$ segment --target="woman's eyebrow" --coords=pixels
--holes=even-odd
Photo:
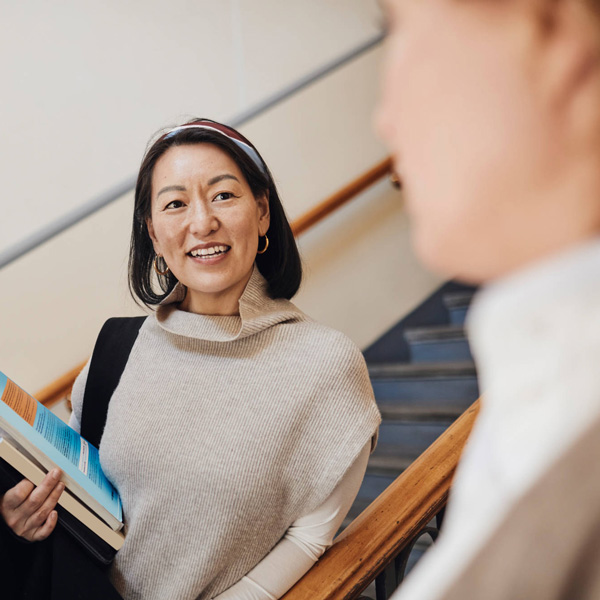
[[[207,185],[211,186],[223,180],[227,179],[231,179],[236,181],[240,183],[238,178],[232,174],[228,174],[226,173],[224,174],[218,175],[208,180]]]
[[[186,191],[186,187],[179,185],[172,185],[162,188],[157,194],[157,198],[163,193],[171,191]]]

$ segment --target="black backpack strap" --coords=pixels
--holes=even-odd
[[[128,318],[110,318],[104,325],[100,332],[93,352],[84,394],[81,423],[81,435],[95,446],[99,446],[106,421],[109,402],[118,384],[141,326],[146,317],[130,317]]]

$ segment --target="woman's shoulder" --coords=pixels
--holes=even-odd
[[[359,348],[345,333],[330,326],[319,322],[304,314],[304,318],[280,324],[294,332],[292,340],[302,345],[305,350],[313,349],[320,360],[325,361],[329,364],[339,362],[354,365],[365,365],[364,358]]]

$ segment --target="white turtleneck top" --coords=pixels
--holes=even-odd
[[[178,310],[179,289],[143,324],[109,408],[100,448],[102,468],[120,492],[125,516],[126,540],[111,569],[111,579],[125,599],[164,600],[278,598],[310,567],[328,543],[355,496],[380,419],[362,355],[345,336],[313,321],[288,301],[269,298],[265,281],[256,268],[239,302],[240,316],[220,317],[193,314]],[[80,417],[85,381],[84,371],[73,389],[74,425]]]
[[[468,315],[467,328],[483,394],[481,411],[456,473],[443,529],[438,541],[424,557],[393,596],[393,600],[438,600],[482,546],[513,505],[577,440],[600,414],[600,248],[600,240],[594,240],[527,268],[489,286],[477,295]]]

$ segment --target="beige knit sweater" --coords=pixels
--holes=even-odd
[[[376,430],[380,421],[362,354],[344,335],[314,322],[288,301],[268,298],[265,281],[256,268],[240,301],[240,316],[220,317],[192,314],[177,309],[182,290],[176,291],[142,327],[118,387],[112,397],[100,450],[102,466],[122,495],[127,531],[126,541],[115,560],[111,577],[125,599],[164,600],[209,599],[235,583],[267,554],[296,519],[311,512],[326,499]],[[72,399],[76,416],[79,420],[85,381],[85,371],[74,387]]]

